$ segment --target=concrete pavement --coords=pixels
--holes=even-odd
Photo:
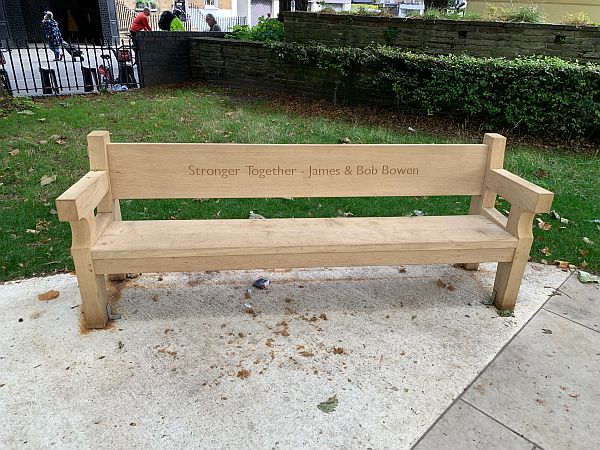
[[[600,449],[600,388],[598,380],[600,373],[600,287],[596,284],[581,284],[574,273],[545,304],[542,308],[448,410],[440,418],[416,446],[414,450],[457,449],[593,449]]]
[[[76,278],[69,274],[0,285],[0,316],[3,330],[0,345],[0,440],[6,448],[55,446],[59,448],[338,448],[409,449],[425,434],[415,448],[592,448],[597,443],[598,389],[592,382],[598,371],[598,287],[580,285],[575,278],[553,267],[529,263],[514,317],[499,317],[493,308],[480,304],[492,288],[495,265],[485,264],[480,272],[468,272],[448,266],[407,266],[405,272],[397,267],[302,270],[257,273],[244,271],[185,274],[150,274],[113,286],[112,297],[122,318],[105,330],[80,333]],[[266,275],[274,282],[270,290],[246,292],[255,275]],[[324,414],[316,405],[336,395],[336,411]],[[59,298],[41,303],[36,295],[53,288],[61,292]]]

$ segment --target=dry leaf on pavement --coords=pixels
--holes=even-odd
[[[52,300],[56,298],[60,295],[59,291],[53,290],[51,290],[44,293],[38,295],[38,300],[43,301],[47,301]]]

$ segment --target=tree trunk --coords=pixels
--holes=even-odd
[[[435,8],[442,9],[446,9],[448,6],[448,0],[425,0],[425,9]]]

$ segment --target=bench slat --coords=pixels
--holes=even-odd
[[[97,273],[110,274],[114,273],[141,272],[145,273],[174,271],[179,272],[191,272],[209,270],[268,269],[327,267],[340,267],[382,265],[417,264],[451,264],[460,261],[466,263],[491,262],[509,262],[513,259],[514,249],[472,249],[468,250],[414,250],[398,252],[381,251],[375,252],[341,253],[320,253],[260,255],[211,256],[161,257],[155,254],[153,258],[106,259],[94,260],[94,268]]]
[[[114,198],[128,199],[177,198],[233,198],[395,196],[481,195],[489,148],[483,144],[461,145],[457,144],[413,145],[319,145],[279,144],[266,146],[258,144],[185,144],[109,143],[107,147],[112,194]]]
[[[465,216],[349,218],[242,220],[168,221],[135,221],[113,222],[91,250],[93,259],[119,259],[218,256],[274,255],[354,253],[363,252],[397,252],[418,251],[428,255],[440,251],[480,250],[484,252],[507,248],[511,254],[518,240],[487,217],[472,215]],[[369,257],[360,257],[365,264]]]

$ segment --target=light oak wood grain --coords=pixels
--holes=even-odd
[[[467,268],[476,269],[479,262],[498,261],[499,265],[494,287],[496,307],[512,310],[516,300],[533,238],[531,231],[534,213],[549,211],[553,194],[503,169],[506,138],[496,134],[486,134],[482,145],[345,145],[179,144],[111,144],[108,132],[93,132],[88,137],[90,172],[56,200],[59,218],[70,222],[73,235],[72,251],[83,301],[83,309],[88,327],[103,327],[108,319],[106,308],[107,298],[104,274],[121,280],[126,272],[182,271],[408,264],[464,263]],[[241,220],[168,221],[121,221],[119,199],[186,198],[228,198],[468,195],[472,197],[468,216],[381,217]],[[494,208],[497,195],[501,195],[512,204],[508,219]]]
[[[59,220],[64,221],[74,221],[79,220],[88,215],[96,208],[109,190],[109,181],[107,173],[99,170],[98,172],[89,172],[60,196],[56,200],[57,209]]]
[[[499,261],[509,261],[513,259],[514,249],[470,249],[466,250],[411,250],[400,252],[380,251],[376,252],[340,253],[320,253],[256,255],[216,256],[162,257],[158,254],[151,258],[105,259],[94,259],[94,265],[96,273],[133,272],[164,272],[171,271],[188,272],[212,270],[263,269],[329,267],[366,266],[373,266],[403,264],[446,264],[458,261],[474,262]]]
[[[487,145],[321,145],[197,144],[117,144],[108,144],[109,169],[113,196],[123,199],[176,198],[218,198],[317,197],[436,195],[478,195],[482,193],[488,149]],[[293,175],[249,176],[250,165],[255,169],[269,169],[294,170]],[[210,169],[229,170],[238,175],[190,175],[199,171]],[[409,171],[401,175],[383,174],[384,167]],[[322,171],[330,171],[327,175],[309,177],[310,167]],[[378,174],[370,175],[364,172],[374,167]],[[346,168],[350,169],[352,175],[346,175]]]
[[[91,250],[94,259],[174,257],[222,255],[320,253],[374,252],[379,251],[401,252],[409,250],[481,249],[516,248],[517,239],[493,222],[482,216],[436,216],[430,217],[340,218],[303,219],[172,221],[128,221],[112,222]]]

